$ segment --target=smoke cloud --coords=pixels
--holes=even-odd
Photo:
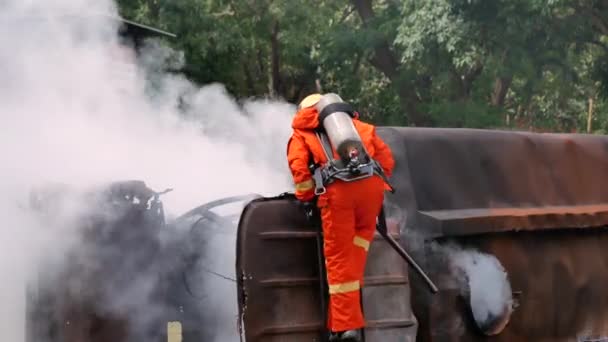
[[[443,285],[451,289],[455,287],[463,297],[468,300],[473,318],[478,327],[486,334],[493,334],[505,327],[515,306],[512,289],[506,270],[497,258],[493,255],[481,252],[474,249],[461,246],[455,242],[439,243],[428,239],[424,231],[407,225],[405,210],[390,202],[387,206],[387,212],[391,219],[397,221],[402,235],[407,236],[405,247],[413,256],[422,268],[430,271],[447,266],[446,270],[442,269],[442,281],[447,282]],[[449,275],[449,279],[443,276]]]
[[[121,250],[109,248],[92,252],[82,238],[82,218],[88,215],[114,215],[79,196],[46,203],[53,215],[43,216],[31,209],[29,194],[33,188],[55,184],[62,190],[62,184],[79,191],[100,188],[111,181],[141,179],[153,190],[175,189],[162,197],[169,220],[198,205],[223,197],[251,193],[271,195],[290,190],[291,185],[284,156],[294,106],[280,101],[252,100],[239,103],[219,83],[199,87],[181,76],[163,73],[163,66],[184,62],[181,54],[156,43],[147,46],[138,60],[133,50],[122,46],[118,35],[119,23],[111,17],[117,15],[115,4],[109,0],[8,0],[0,3],[0,139],[0,218],[0,270],[4,276],[0,288],[0,327],[5,341],[25,341],[25,290],[28,283],[40,286],[60,280],[67,264],[93,272],[106,262],[117,260],[117,277],[131,276],[109,281],[105,292],[118,295],[106,297],[105,309],[112,313],[147,312],[149,316],[141,318],[142,332],[159,309],[150,297],[153,291],[155,269],[120,263]],[[90,295],[82,283],[66,284],[66,291]],[[171,237],[163,237],[160,242],[166,247],[175,242]],[[142,248],[136,260],[146,260],[148,253]],[[214,248],[232,248],[233,244]]]
[[[482,330],[494,328],[495,322],[510,312],[513,304],[512,290],[505,270],[496,257],[491,255],[470,250],[455,250],[450,253],[452,263],[457,270],[459,275],[465,275],[461,279],[461,284],[466,284],[467,294],[470,304],[473,317]]]

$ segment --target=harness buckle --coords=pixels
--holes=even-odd
[[[319,166],[314,169],[313,175],[313,179],[315,184],[315,189],[314,191],[315,195],[321,195],[325,193],[326,193],[326,187],[325,189],[326,180],[324,176],[324,167],[320,166]]]

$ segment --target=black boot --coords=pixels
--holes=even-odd
[[[361,337],[359,331],[360,330],[350,330],[343,332],[340,337],[339,341],[357,342],[361,342]]]
[[[361,341],[361,337],[359,331],[360,330],[347,330],[349,331],[337,332],[330,332],[329,338],[329,342],[337,342],[341,341],[352,342],[359,342]]]
[[[340,333],[332,332],[330,332],[328,341],[331,342],[336,342],[340,340]]]

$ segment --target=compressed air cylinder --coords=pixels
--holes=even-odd
[[[346,161],[350,159],[349,153],[355,148],[361,157],[365,154],[362,141],[355,127],[351,116],[347,112],[336,111],[325,116],[323,115],[320,116],[321,124],[325,130],[332,146],[335,149],[342,160]],[[329,93],[322,96],[315,106],[318,112],[322,113],[325,108],[331,104],[344,102],[337,94]]]

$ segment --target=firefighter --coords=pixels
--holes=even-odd
[[[391,150],[376,133],[374,126],[360,120],[357,112],[345,110],[349,107],[343,103],[335,109],[350,112],[349,125],[354,128],[366,152],[381,170],[384,179],[376,174],[352,181],[333,180],[329,185],[319,184],[318,178],[313,178],[314,174],[311,170],[311,163],[320,168],[328,164],[328,157],[333,158],[338,155],[335,148],[328,154],[319,132],[329,135],[322,123],[327,116],[326,110],[320,110],[324,115],[321,120],[317,106],[324,96],[320,94],[313,94],[302,100],[292,123],[293,132],[287,147],[287,159],[295,184],[295,197],[307,207],[316,204],[321,216],[328,285],[329,289],[328,328],[330,332],[330,341],[360,341],[360,329],[365,326],[360,300],[360,290],[363,284],[363,278],[367,255],[375,230],[377,217],[383,205],[384,191],[390,189],[386,179],[390,177],[394,166],[394,162]],[[344,131],[346,126],[338,129]],[[325,191],[314,191],[320,188]]]

